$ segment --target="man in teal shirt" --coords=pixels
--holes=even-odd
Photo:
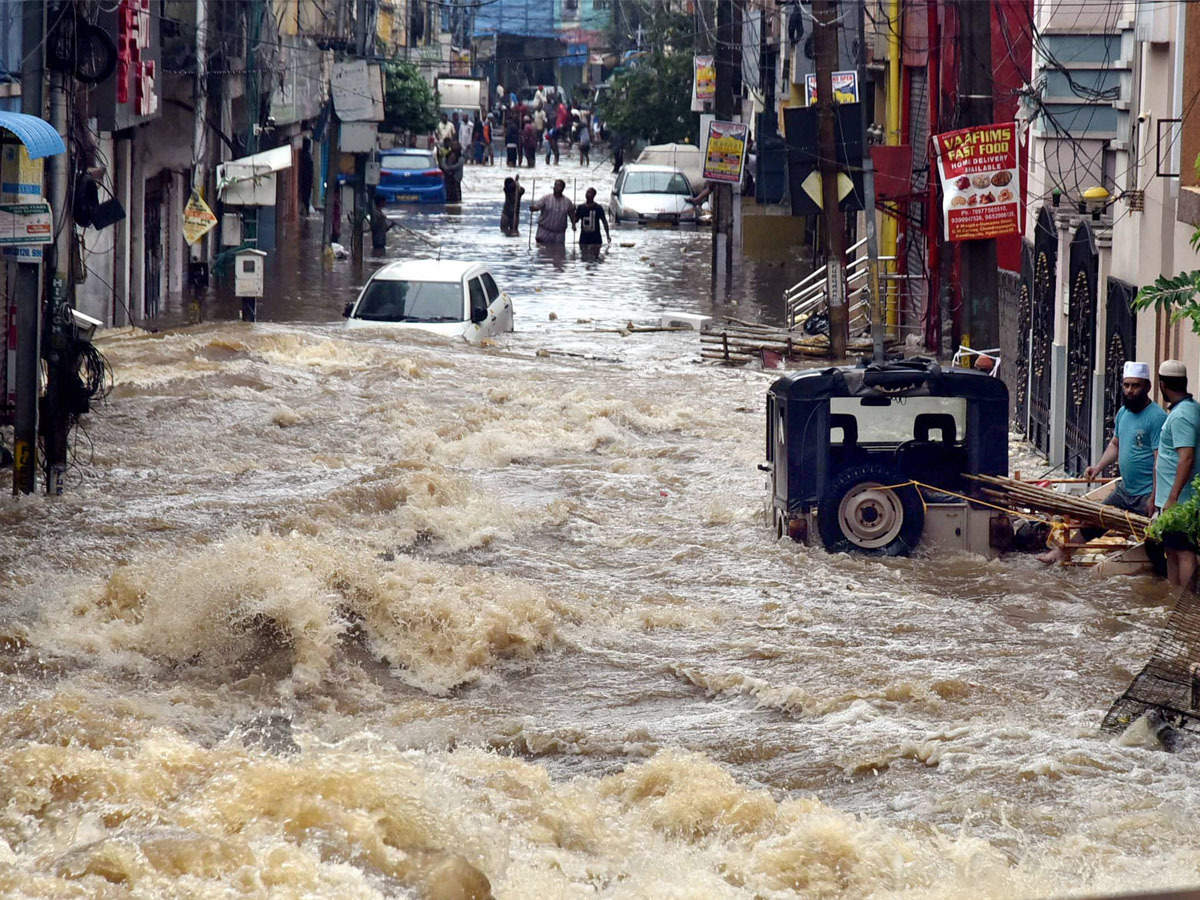
[[[1160,406],[1150,399],[1150,366],[1146,363],[1129,361],[1124,364],[1122,386],[1122,407],[1117,411],[1113,436],[1098,461],[1085,469],[1083,475],[1089,481],[1096,479],[1105,468],[1117,461],[1121,478],[1103,502],[1107,505],[1142,515],[1151,515],[1154,510],[1154,484],[1155,454],[1159,444],[1161,427],[1167,416]],[[1038,558],[1044,563],[1064,562],[1068,557],[1062,547],[1052,547]],[[1084,536],[1091,536],[1085,529]]]
[[[1150,399],[1150,368],[1147,363],[1130,361],[1124,364],[1122,387],[1123,404],[1116,414],[1113,437],[1098,461],[1084,470],[1084,475],[1089,481],[1097,477],[1103,469],[1117,460],[1121,478],[1105,502],[1109,505],[1144,515],[1153,514],[1155,453],[1159,445],[1161,427],[1167,416],[1161,407]]]
[[[1187,391],[1187,374],[1185,365],[1179,360],[1165,360],[1159,367],[1159,386],[1169,410],[1161,429],[1155,468],[1155,505],[1159,511],[1188,500],[1194,492],[1191,483],[1196,474],[1196,448],[1200,440],[1200,406]],[[1163,544],[1168,566],[1168,580],[1174,586],[1189,587],[1196,570],[1195,548],[1182,532],[1163,535]]]

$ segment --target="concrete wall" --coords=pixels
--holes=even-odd
[[[1187,29],[1171,27],[1169,42],[1141,42],[1136,79],[1138,86],[1130,112],[1129,151],[1119,154],[1118,169],[1129,170],[1128,188],[1141,193],[1134,195],[1144,208],[1138,210],[1135,203],[1120,201],[1113,208],[1113,274],[1139,287],[1152,282],[1159,275],[1200,268],[1200,257],[1188,245],[1194,227],[1177,219],[1180,178],[1158,176],[1154,170],[1160,157],[1165,166],[1179,165],[1178,171],[1194,181],[1190,166],[1179,151],[1180,129],[1163,124],[1163,143],[1159,143],[1159,120],[1179,117],[1195,120],[1194,111],[1184,109],[1184,97],[1200,86],[1195,80],[1200,73],[1196,64],[1187,62]],[[1170,323],[1166,317],[1147,310],[1138,315],[1138,358],[1153,362],[1166,358],[1180,358],[1187,364],[1194,383],[1200,380],[1200,341],[1187,324]],[[1181,21],[1185,7],[1177,3],[1159,4],[1161,16],[1169,13],[1171,25]]]

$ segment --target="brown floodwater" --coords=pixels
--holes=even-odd
[[[116,387],[78,432],[69,488],[63,498],[0,497],[0,894],[39,897],[461,897],[489,889],[496,897],[1066,897],[1200,882],[1198,750],[1164,753],[1098,732],[1103,713],[1147,657],[1168,610],[1166,588],[1149,578],[1102,580],[1086,571],[1048,571],[1026,556],[993,561],[955,553],[889,560],[834,555],[773,540],[764,511],[762,408],[770,373],[702,367],[694,333],[618,334],[617,327],[673,308],[779,321],[783,270],[749,266],[733,305],[710,306],[705,232],[620,229],[604,259],[552,258],[498,232],[500,170],[468,170],[463,212],[406,212],[401,221],[444,241],[443,256],[487,259],[514,298],[518,331],[482,349],[391,329],[344,330],[339,310],[365,276],[343,261],[326,270],[311,247],[316,218],[289,234],[258,324],[230,321],[233,304],[216,291],[204,301],[199,325],[103,335]],[[393,234],[387,258],[430,253],[422,240]]]

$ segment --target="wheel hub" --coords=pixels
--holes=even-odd
[[[838,509],[838,519],[842,532],[851,543],[863,549],[876,549],[887,545],[899,535],[904,521],[903,505],[899,496],[892,490],[886,488],[875,482],[864,482],[855,486],[843,497]]]

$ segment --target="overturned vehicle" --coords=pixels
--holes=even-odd
[[[809,544],[819,539],[829,552],[853,551],[874,555],[904,556],[921,544],[991,555],[1012,545],[1012,524],[1006,513],[970,500],[979,491],[967,474],[1008,475],[1008,391],[1003,382],[982,372],[964,369],[943,370],[933,359],[913,359],[856,367],[845,366],[791,373],[775,381],[767,392],[765,471],[770,473],[771,513],[776,535]]]

